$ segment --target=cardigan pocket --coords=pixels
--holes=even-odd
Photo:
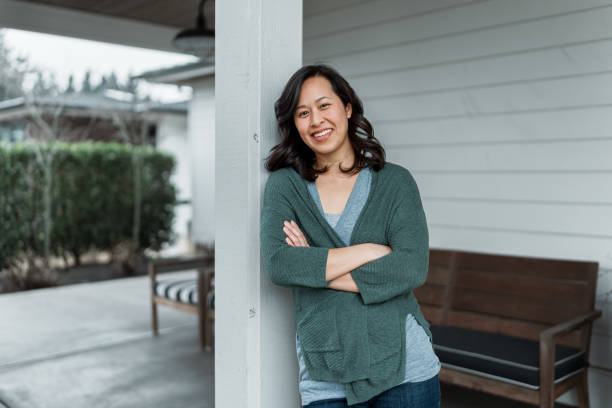
[[[339,337],[336,322],[335,309],[330,307],[328,302],[317,303],[312,309],[306,311],[304,317],[297,323],[297,330],[302,349],[306,351],[335,351],[340,349]]]
[[[297,324],[297,332],[308,371],[312,379],[322,381],[336,381],[344,373],[344,358],[343,351],[340,346],[338,331],[336,324],[335,309],[329,305],[329,302],[317,303],[312,309],[307,311],[305,315]]]

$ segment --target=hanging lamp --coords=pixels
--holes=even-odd
[[[180,50],[189,53],[200,55],[205,55],[209,56],[214,53],[215,35],[214,30],[209,29],[206,23],[203,10],[206,0],[201,0],[198,9],[198,14],[195,28],[188,28],[181,31],[175,36],[172,42],[175,47]]]

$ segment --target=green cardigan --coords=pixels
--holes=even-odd
[[[308,192],[306,181],[292,168],[282,168],[272,173],[266,183],[261,220],[260,241],[264,268],[273,283],[292,288],[296,328],[309,375],[315,380],[345,383],[348,405],[363,402],[403,382],[405,367],[405,319],[410,312],[432,340],[429,325],[423,316],[412,291],[425,282],[428,268],[428,233],[425,216],[416,183],[409,171],[399,165],[387,162],[381,170],[372,172],[370,193],[353,229],[349,244],[374,243],[391,246],[391,253],[353,270],[351,274],[360,291],[355,293],[329,289],[325,278],[328,249],[344,247],[343,241],[323,217]],[[311,247],[292,247],[286,243],[282,223],[294,219]]]

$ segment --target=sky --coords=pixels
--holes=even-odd
[[[92,72],[92,79],[95,84],[101,75],[114,71],[122,83],[129,76],[151,70],[183,64],[195,61],[196,57],[190,55],[151,50],[59,36],[11,29],[1,29],[5,36],[5,42],[16,55],[27,57],[31,65],[36,66],[46,71],[53,72],[58,82],[62,88],[66,86],[70,74],[74,75],[76,85],[80,86],[84,74],[89,68]],[[180,87],[158,84],[160,85],[143,85],[143,91],[147,92],[154,99],[166,102],[171,102],[188,99],[192,93],[189,87]]]

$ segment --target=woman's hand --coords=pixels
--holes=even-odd
[[[287,236],[285,240],[291,246],[297,246],[310,247],[306,239],[296,223],[292,220],[292,222],[284,221],[284,225],[283,230]]]

